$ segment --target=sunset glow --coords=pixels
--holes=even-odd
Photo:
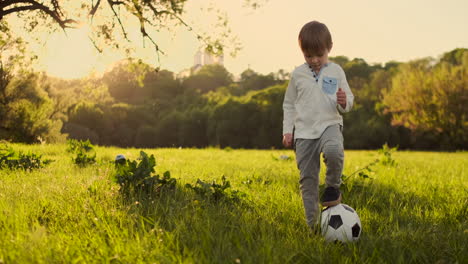
[[[46,67],[46,71],[51,75],[64,78],[79,78],[87,75],[91,73],[93,69],[100,70],[105,65],[99,64],[99,54],[90,41],[88,37],[89,33],[89,27],[85,25],[81,28],[68,30],[66,35],[62,33],[55,33],[51,35],[46,44],[43,59],[43,63]]]
[[[234,74],[238,75],[249,67],[258,72],[265,74],[283,69],[289,72],[304,61],[297,46],[297,35],[301,26],[311,20],[318,20],[327,24],[333,36],[334,46],[330,56],[342,55],[351,58],[362,58],[369,63],[383,63],[394,60],[403,61],[431,56],[436,57],[454,48],[468,46],[468,34],[464,34],[468,20],[463,10],[468,10],[468,1],[449,0],[445,2],[429,1],[421,2],[400,0],[387,3],[365,0],[350,2],[324,2],[305,0],[292,1],[286,9],[282,0],[269,0],[259,9],[251,10],[244,8],[241,1],[208,1],[196,0],[187,2],[185,19],[191,24],[204,25],[207,32],[211,31],[206,9],[200,9],[213,3],[227,15],[232,34],[238,38],[243,48],[235,58],[225,54],[225,67]],[[95,48],[89,39],[90,27],[84,23],[80,28],[52,33],[38,33],[43,43],[33,43],[31,50],[37,54],[39,59],[37,68],[45,71],[51,75],[64,78],[80,78],[92,73],[102,73],[112,64],[125,57],[122,53],[106,50],[101,55]],[[128,33],[133,36],[131,45],[136,49],[134,55],[150,64],[175,72],[179,72],[192,66],[194,56],[201,44],[196,38],[195,33],[181,27],[169,32],[149,32],[166,54],[160,56],[159,61],[149,41],[143,41],[138,30]]]

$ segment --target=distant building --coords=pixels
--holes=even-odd
[[[194,59],[194,67],[200,65],[200,66],[212,64],[216,64],[223,65],[224,61],[224,57],[223,55],[217,56],[209,53],[205,51],[199,51],[195,54]]]
[[[196,73],[205,65],[209,65],[213,64],[224,65],[224,57],[223,55],[217,56],[209,53],[205,51],[202,51],[198,50],[194,57],[194,62],[193,66],[189,69],[182,70],[182,71],[177,74],[178,79],[179,78],[185,78]]]

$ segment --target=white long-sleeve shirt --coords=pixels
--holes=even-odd
[[[285,94],[283,105],[284,116],[283,123],[283,134],[292,133],[294,128],[295,138],[312,139],[319,138],[326,128],[331,125],[338,124],[343,125],[343,120],[341,114],[350,111],[353,105],[354,97],[348,85],[344,71],[339,65],[332,62],[330,62],[323,66],[318,76],[315,75],[306,63],[299,66],[291,73],[290,81]],[[340,87],[346,94],[346,109],[337,104],[337,98],[336,93]]]

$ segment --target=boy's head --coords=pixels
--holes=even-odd
[[[321,23],[317,21],[313,21],[304,25],[301,30],[298,37],[299,45],[308,64],[315,69],[320,69],[322,65],[328,61],[328,54],[333,46],[331,34],[325,24]]]
[[[332,47],[332,38],[330,33],[326,25],[317,21],[313,21],[304,25],[301,30],[299,34],[298,41],[299,39],[299,44],[303,53],[307,53],[311,55],[324,53],[326,50],[330,51]]]

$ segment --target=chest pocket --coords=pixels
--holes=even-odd
[[[324,76],[323,79],[322,83],[322,87],[323,91],[327,94],[335,94],[337,90],[337,79],[332,77],[328,77]]]

